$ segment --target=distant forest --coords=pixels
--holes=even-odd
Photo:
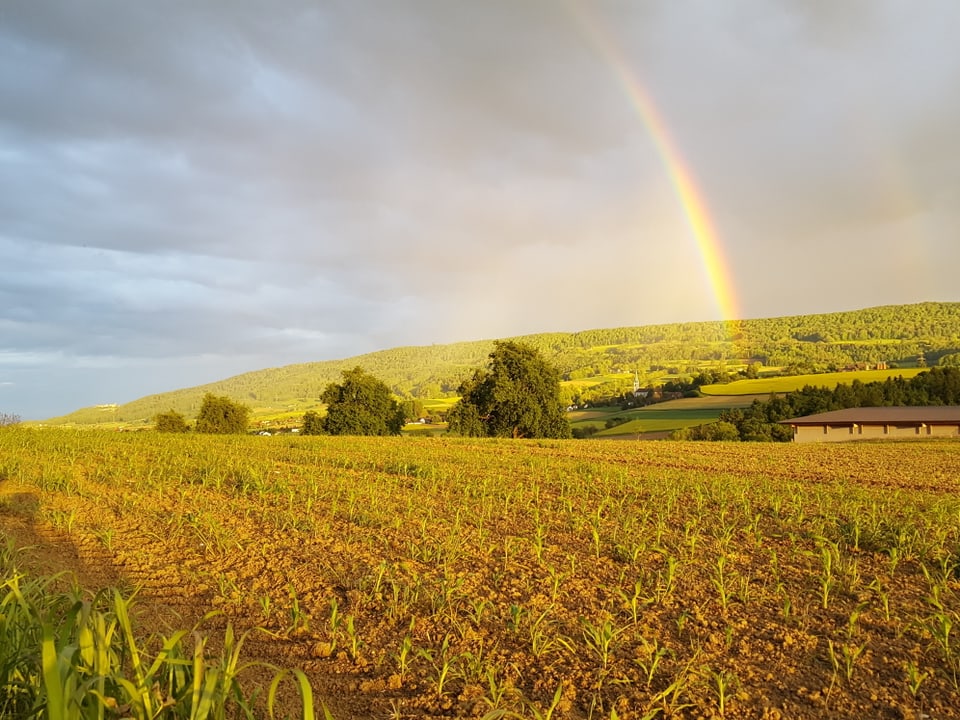
[[[872,308],[857,311],[728,322],[715,321],[600,329],[569,333],[547,333],[509,338],[533,346],[559,369],[564,380],[581,380],[616,373],[638,373],[644,385],[695,374],[704,367],[776,367],[789,374],[831,371],[852,365],[884,363],[905,366],[949,364],[960,358],[960,303],[926,303]],[[384,381],[399,398],[437,398],[454,395],[461,382],[484,364],[493,347],[493,339],[442,345],[394,348],[347,359],[285,366],[252,372],[202,386],[150,396],[110,409],[86,408],[54,422],[92,423],[112,419],[126,423],[145,421],[162,411],[173,410],[194,418],[206,392],[224,395],[255,408],[304,409],[319,405],[319,398],[328,383],[340,381],[341,371],[359,366]]]

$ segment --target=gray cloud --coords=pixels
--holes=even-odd
[[[73,3],[13,1],[0,10],[0,401],[25,416],[38,417],[218,378],[258,367],[342,356],[389,346],[625,324],[710,319],[720,312],[680,203],[648,129],[632,104],[622,73],[649,92],[713,215],[745,315],[754,317],[956,297],[951,269],[959,264],[960,160],[953,136],[960,123],[959,5],[948,1],[811,4],[791,1],[631,3],[534,0],[472,3],[420,0],[362,3],[278,2]]]

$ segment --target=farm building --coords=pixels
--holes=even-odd
[[[945,437],[960,437],[960,406],[931,406],[927,407],[872,407],[850,408],[781,421],[794,429],[794,442],[829,442],[874,439],[899,439]]]

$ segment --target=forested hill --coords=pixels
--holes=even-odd
[[[912,366],[922,353],[925,362],[933,366],[946,356],[960,352],[960,303],[926,303],[910,305],[884,306],[849,312],[746,320],[734,324],[715,321],[590,330],[572,333],[547,333],[512,338],[536,347],[570,379],[582,379],[621,371],[652,376],[668,370],[676,374],[692,371],[699,364],[723,362],[732,367],[750,362],[802,371],[819,371],[859,363],[889,362]],[[463,379],[484,363],[493,346],[492,340],[441,345],[396,348],[345,359],[284,366],[247,373],[210,384],[142,398],[113,409],[87,408],[47,422],[84,424],[115,420],[127,423],[150,420],[156,413],[172,409],[193,418],[206,392],[224,395],[258,409],[298,409],[314,405],[327,383],[339,380],[341,371],[358,365],[385,381],[401,397],[435,398],[455,391]]]

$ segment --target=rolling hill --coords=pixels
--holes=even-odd
[[[911,368],[920,361],[932,365],[945,356],[960,353],[960,303],[924,303],[869,308],[855,311],[726,322],[715,321],[600,329],[569,333],[545,333],[511,338],[535,346],[569,379],[587,385],[625,385],[636,371],[645,383],[679,377],[706,367],[737,369],[755,362],[766,368],[787,368],[793,372],[822,372],[855,364],[885,362]],[[493,339],[451,344],[395,348],[344,359],[283,366],[243,374],[208,384],[144,397],[119,406],[85,408],[65,416],[47,420],[48,424],[147,423],[156,413],[172,409],[193,418],[207,391],[251,405],[256,420],[320,407],[318,397],[327,384],[339,380],[341,371],[359,365],[385,381],[399,397],[435,398],[453,395],[462,380],[483,364],[493,347]]]

